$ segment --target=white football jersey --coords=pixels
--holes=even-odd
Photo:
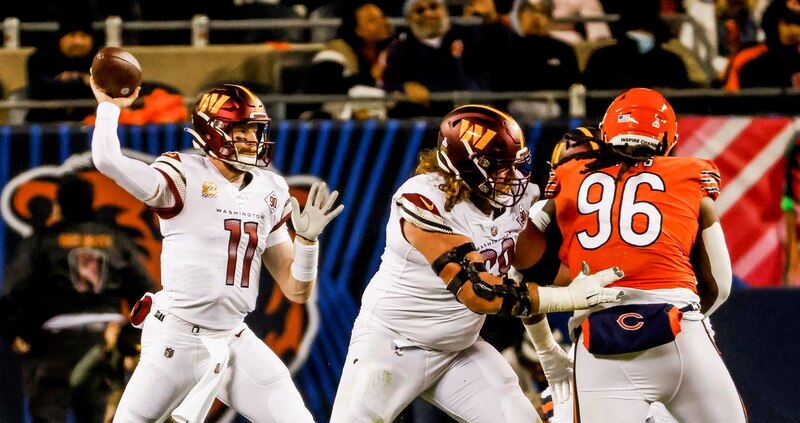
[[[230,329],[241,323],[247,313],[254,309],[259,289],[259,278],[264,250],[276,244],[291,241],[285,223],[289,216],[288,186],[283,177],[267,170],[256,168],[249,171],[253,178],[242,190],[224,178],[207,158],[197,155],[174,153],[162,154],[152,165],[165,176],[177,204],[170,209],[157,209],[163,239],[161,259],[162,291],[158,300],[158,308],[199,326],[212,329]]]
[[[457,300],[447,288],[445,282],[435,274],[425,257],[407,241],[402,232],[402,222],[406,220],[426,230],[436,232],[457,234],[469,237],[485,258],[486,268],[492,274],[498,275],[508,272],[513,260],[518,235],[528,223],[528,210],[536,197],[537,190],[529,188],[520,202],[495,218],[486,215],[470,202],[460,202],[450,211],[445,211],[445,194],[437,187],[445,181],[439,175],[431,173],[412,177],[399,188],[392,198],[391,210],[386,232],[386,245],[379,270],[373,277],[363,295],[359,319],[363,322],[374,321],[396,332],[411,341],[430,348],[447,351],[461,350],[473,344],[477,338],[485,317],[471,311]]]

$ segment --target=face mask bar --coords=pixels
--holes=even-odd
[[[267,167],[271,160],[272,153],[274,149],[274,143],[268,138],[270,126],[269,122],[265,123],[262,121],[250,121],[246,123],[256,125],[256,139],[257,147],[254,155],[241,155],[238,149],[234,148],[237,141],[233,140],[227,132],[225,134],[226,146],[232,150],[231,158],[227,159],[230,162],[239,163],[247,167]]]
[[[482,184],[478,188],[477,193],[491,203],[494,207],[510,207],[516,205],[522,198],[527,188],[532,168],[530,160],[530,154],[526,152],[521,158],[516,160],[512,163],[507,164],[499,163],[495,171],[489,174],[497,175],[502,172],[502,169],[510,167],[512,176],[506,176],[502,177],[494,176],[490,177]]]

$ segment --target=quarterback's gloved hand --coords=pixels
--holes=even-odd
[[[624,277],[624,273],[617,267],[609,268],[591,275],[588,266],[584,261],[582,272],[566,287],[538,287],[539,301],[539,308],[538,313],[543,313],[584,309],[603,303],[618,302],[625,295],[622,290],[604,287]]]
[[[334,209],[330,210],[338,196],[338,192],[334,191],[330,194],[327,188],[325,182],[316,182],[311,186],[304,209],[301,210],[298,202],[296,198],[292,197],[290,199],[292,210],[291,218],[296,234],[309,241],[315,241],[327,224],[339,214],[344,209],[344,205],[340,205]]]
[[[546,317],[542,320],[532,325],[524,325],[527,333],[533,344],[537,354],[544,373],[550,386],[553,399],[557,405],[566,401],[570,398],[572,388],[571,384],[573,371],[573,363],[571,358],[561,347],[555,340]]]

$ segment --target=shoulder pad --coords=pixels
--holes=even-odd
[[[447,225],[445,220],[436,206],[431,200],[420,194],[404,193],[396,202],[401,217],[417,226],[423,230],[448,234],[454,234],[453,230]]]

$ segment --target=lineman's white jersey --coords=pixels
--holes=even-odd
[[[473,344],[477,338],[485,317],[471,311],[457,300],[446,288],[446,283],[434,273],[424,256],[408,242],[402,232],[402,222],[406,220],[426,230],[436,232],[457,234],[469,237],[486,259],[486,270],[496,275],[507,272],[511,265],[518,236],[528,222],[528,210],[536,197],[535,190],[528,189],[523,200],[494,219],[484,214],[470,202],[460,202],[450,211],[445,211],[445,194],[437,187],[445,181],[440,176],[431,173],[412,177],[399,188],[392,198],[391,210],[386,232],[386,245],[379,270],[373,277],[364,293],[359,318],[360,322],[375,322],[396,332],[414,342],[429,348],[447,351],[461,350]]]
[[[224,178],[207,158],[197,155],[170,152],[160,156],[152,166],[165,176],[177,204],[169,209],[158,209],[161,231],[164,237],[161,258],[161,271],[163,291],[159,294],[158,308],[201,327],[212,329],[231,329],[242,322],[246,314],[255,308],[263,251],[269,247],[290,240],[285,223],[289,216],[288,187],[283,177],[267,170],[256,168],[249,171],[253,179],[241,190]]]

